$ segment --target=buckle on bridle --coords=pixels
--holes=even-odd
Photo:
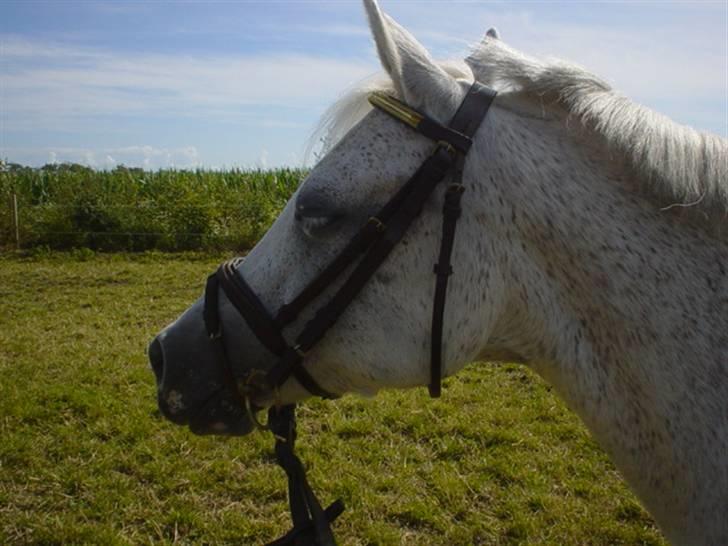
[[[288,442],[290,438],[290,430],[288,438],[274,432],[269,421],[265,423],[260,422],[255,411],[253,410],[249,394],[244,397],[246,413],[256,429],[263,432],[268,432],[269,430],[276,440],[283,442]]]
[[[386,225],[378,218],[374,216],[373,216],[369,218],[367,223],[373,225],[378,232],[382,232],[386,229]]]
[[[441,149],[445,150],[449,155],[453,156],[457,153],[457,149],[449,142],[444,140],[439,140],[437,143],[438,148]]]
[[[274,432],[271,427],[270,422],[261,422],[258,418],[251,399],[252,395],[256,389],[267,388],[267,384],[265,381],[266,374],[261,370],[253,369],[247,376],[244,383],[241,394],[243,395],[244,405],[245,410],[248,417],[253,424],[255,429],[265,432],[270,431],[275,438],[283,442],[289,441],[288,439]],[[279,403],[279,396],[278,389],[276,386],[273,390],[277,406]],[[256,378],[263,378],[262,383]]]
[[[269,423],[262,423],[258,420],[256,412],[253,409],[250,394],[245,394],[244,399],[244,406],[249,419],[253,424],[256,429],[262,431],[270,431]]]

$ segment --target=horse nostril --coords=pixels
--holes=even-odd
[[[164,370],[164,357],[160,341],[156,337],[150,344],[148,348],[148,355],[152,369],[153,369],[158,385],[161,384]]]

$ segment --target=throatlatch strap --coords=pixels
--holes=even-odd
[[[447,188],[443,210],[443,225],[441,243],[438,262],[434,267],[434,272],[436,276],[436,284],[433,309],[431,336],[431,360],[430,383],[428,387],[429,393],[432,398],[438,398],[441,394],[442,362],[442,346],[445,303],[449,278],[452,274],[451,257],[454,241],[457,221],[461,214],[460,200],[465,189],[461,184],[452,184]]]
[[[303,465],[294,452],[296,436],[295,405],[289,405],[278,408],[273,407],[269,411],[269,425],[276,438],[275,451],[277,463],[284,469],[288,478],[289,504],[294,527],[282,537],[268,544],[267,546],[335,546],[336,544],[330,525],[344,510],[344,503],[339,498],[324,510],[309,485]]]

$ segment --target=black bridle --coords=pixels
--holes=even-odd
[[[242,260],[238,259],[223,263],[208,279],[205,292],[204,319],[208,334],[221,350],[225,378],[236,399],[250,411],[252,394],[273,392],[292,376],[311,394],[325,398],[337,397],[320,386],[303,365],[307,353],[325,336],[403,237],[439,183],[451,172],[451,180],[445,194],[442,235],[438,261],[433,268],[436,277],[431,335],[430,396],[439,397],[441,393],[443,320],[448,280],[452,273],[451,258],[457,221],[461,214],[462,178],[465,158],[471,146],[473,137],[489,110],[496,92],[476,82],[471,87],[449,125],[445,126],[389,96],[379,93],[370,95],[371,104],[437,143],[433,152],[417,171],[400,189],[354,236],[345,247],[292,301],[283,305],[273,317],[237,269]],[[269,427],[277,430],[276,455],[289,476],[289,499],[294,521],[294,530],[274,544],[296,544],[307,532],[310,540],[299,544],[335,544],[328,525],[344,507],[336,503],[324,511],[310,490],[300,461],[293,453],[295,426],[292,405],[269,411]],[[255,370],[238,385],[222,342],[223,331],[218,306],[220,287],[261,343],[279,359],[274,367],[266,372]],[[304,309],[327,289],[358,259],[356,264],[344,283],[307,323],[291,345],[281,332],[296,319]]]

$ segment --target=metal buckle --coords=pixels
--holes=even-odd
[[[453,146],[452,144],[444,140],[440,140],[436,143],[438,147],[444,149],[449,155],[454,156],[457,152],[457,151]]]
[[[248,395],[245,395],[245,408],[248,416],[251,421],[256,429],[263,432],[267,432],[270,431],[276,439],[282,442],[288,442],[289,438],[284,437],[280,435],[273,433],[271,428],[268,422],[262,424],[258,419],[256,414],[252,408],[252,404]]]
[[[375,227],[376,231],[381,232],[385,230],[386,226],[381,220],[374,216],[373,216],[369,218],[367,223],[372,225]]]
[[[251,396],[255,387],[256,378],[261,377],[265,378],[266,373],[261,370],[253,369],[246,378],[243,390],[244,407],[248,417],[253,424],[255,429],[265,432],[269,431],[272,432],[271,428],[268,422],[264,423],[259,420],[255,411],[253,410]],[[274,397],[276,406],[280,404],[280,394],[278,388],[274,387]],[[274,438],[286,443],[289,439],[274,433],[273,434]]]
[[[269,423],[261,423],[258,419],[256,414],[252,407],[252,403],[250,399],[250,395],[246,394],[244,397],[244,404],[246,412],[250,420],[253,424],[256,429],[262,431],[270,431]]]

